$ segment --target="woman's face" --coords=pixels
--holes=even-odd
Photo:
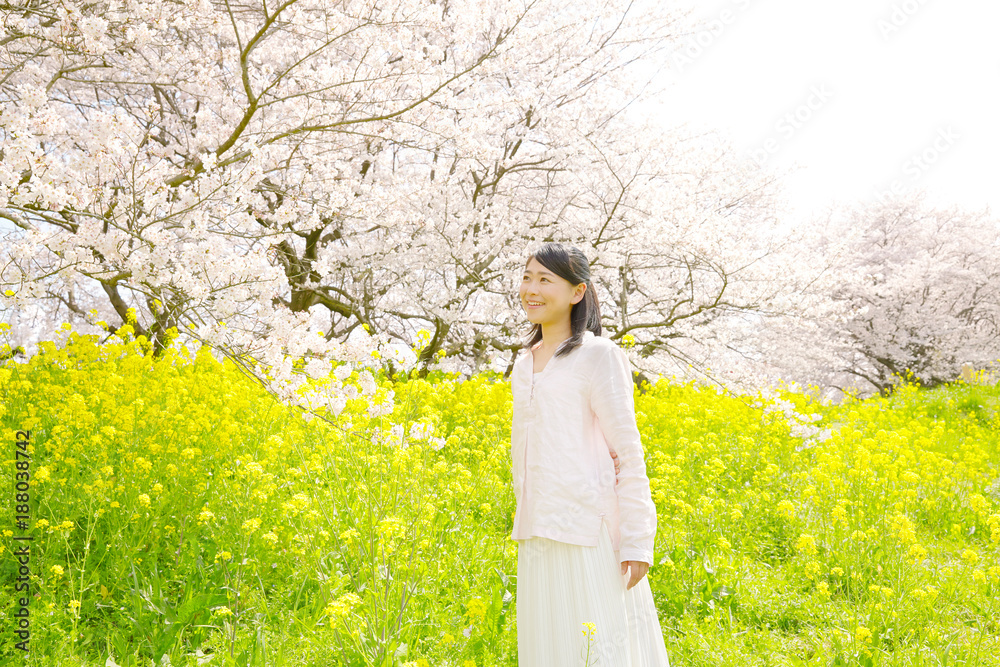
[[[557,324],[568,322],[572,306],[583,298],[586,288],[585,282],[575,286],[568,281],[552,272],[532,257],[526,266],[522,276],[519,292],[522,307],[525,311],[530,322],[538,324]]]

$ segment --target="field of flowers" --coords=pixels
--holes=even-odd
[[[509,465],[510,391],[501,377],[488,373],[463,382],[439,374],[394,382],[375,376],[376,396],[393,389],[398,406],[392,414],[371,416],[362,397],[350,401],[335,425],[304,420],[205,349],[193,356],[178,348],[154,362],[145,339],[132,340],[127,326],[104,346],[66,330],[27,363],[0,367],[0,408],[6,460],[0,548],[0,661],[32,665],[404,665],[408,667],[516,665],[516,544],[509,539],[514,504]],[[636,391],[636,405],[659,522],[651,583],[673,665],[996,665],[1000,657],[1000,388],[963,383],[927,392],[907,383],[892,397],[823,405],[803,393],[782,390],[773,398],[726,395],[710,388],[662,383]],[[31,429],[30,655],[23,662],[16,647],[18,562],[15,558],[15,431]]]

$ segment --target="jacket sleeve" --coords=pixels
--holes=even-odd
[[[620,513],[620,561],[635,560],[653,564],[655,534],[657,525],[656,508],[652,500],[641,441],[635,418],[631,364],[625,352],[615,345],[599,353],[591,381],[590,405],[598,420],[602,431],[611,449],[618,454],[621,469],[616,487]]]

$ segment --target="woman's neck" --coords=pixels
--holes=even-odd
[[[572,336],[572,329],[568,321],[567,323],[556,325],[542,325],[542,339],[540,347],[543,351],[553,351],[563,342]]]

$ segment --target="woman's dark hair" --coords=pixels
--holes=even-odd
[[[602,333],[599,301],[590,279],[590,267],[589,262],[581,250],[568,244],[551,242],[543,245],[526,259],[525,268],[533,258],[556,275],[563,278],[575,286],[586,282],[587,288],[582,299],[571,307],[570,317],[571,335],[556,352],[556,356],[564,356],[580,345],[585,331],[590,329],[596,337]],[[529,349],[543,338],[541,324],[533,323],[527,337],[524,347]]]

